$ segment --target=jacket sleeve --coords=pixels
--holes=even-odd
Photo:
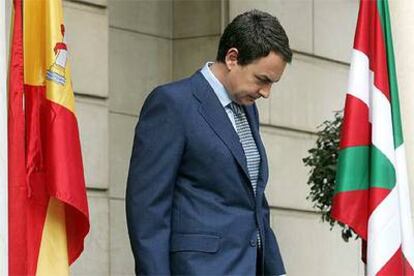
[[[151,93],[144,104],[136,129],[127,183],[126,198],[126,212],[129,237],[135,260],[136,275],[170,275],[170,262],[169,258],[170,242],[171,212],[175,182],[184,147],[184,136],[182,122],[178,118],[178,113],[174,109],[174,105],[169,93],[162,88],[158,88]]]

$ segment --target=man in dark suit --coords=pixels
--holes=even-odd
[[[258,112],[254,101],[261,97],[268,98],[273,83],[279,81],[287,63],[291,61],[292,55],[286,33],[276,18],[267,13],[254,10],[237,16],[226,28],[220,40],[217,59],[214,63],[208,63],[199,71],[189,78],[158,87],[149,95],[142,109],[136,131],[129,172],[126,196],[126,207],[129,236],[136,263],[136,274],[144,275],[284,275],[285,271],[276,239],[269,222],[269,208],[264,192],[268,177],[268,166],[265,150],[260,137]]]

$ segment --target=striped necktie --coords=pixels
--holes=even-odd
[[[251,131],[246,115],[243,111],[242,107],[233,102],[228,105],[232,111],[234,115],[235,123],[237,131],[242,147],[244,151],[247,163],[247,167],[254,194],[256,194],[257,186],[257,182],[259,173],[260,165],[260,161],[261,161],[259,152]]]
[[[238,136],[239,136],[240,142],[244,151],[247,163],[247,167],[252,187],[255,195],[256,195],[258,177],[259,173],[260,165],[261,158],[251,131],[246,115],[243,110],[241,106],[233,102],[228,105],[232,111],[234,115],[235,123]],[[261,240],[260,235],[258,230],[257,233],[257,244],[260,249],[261,247]]]

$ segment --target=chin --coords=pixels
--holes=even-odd
[[[255,101],[254,99],[247,99],[249,100],[245,100],[241,102],[241,105],[246,105],[244,106],[252,105],[256,102]]]
[[[245,97],[234,98],[233,101],[240,105],[246,106],[254,104],[256,99],[254,97],[248,96],[243,96]]]

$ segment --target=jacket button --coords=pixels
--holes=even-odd
[[[252,240],[254,239],[250,240],[250,246],[255,247],[256,245],[256,240]]]

